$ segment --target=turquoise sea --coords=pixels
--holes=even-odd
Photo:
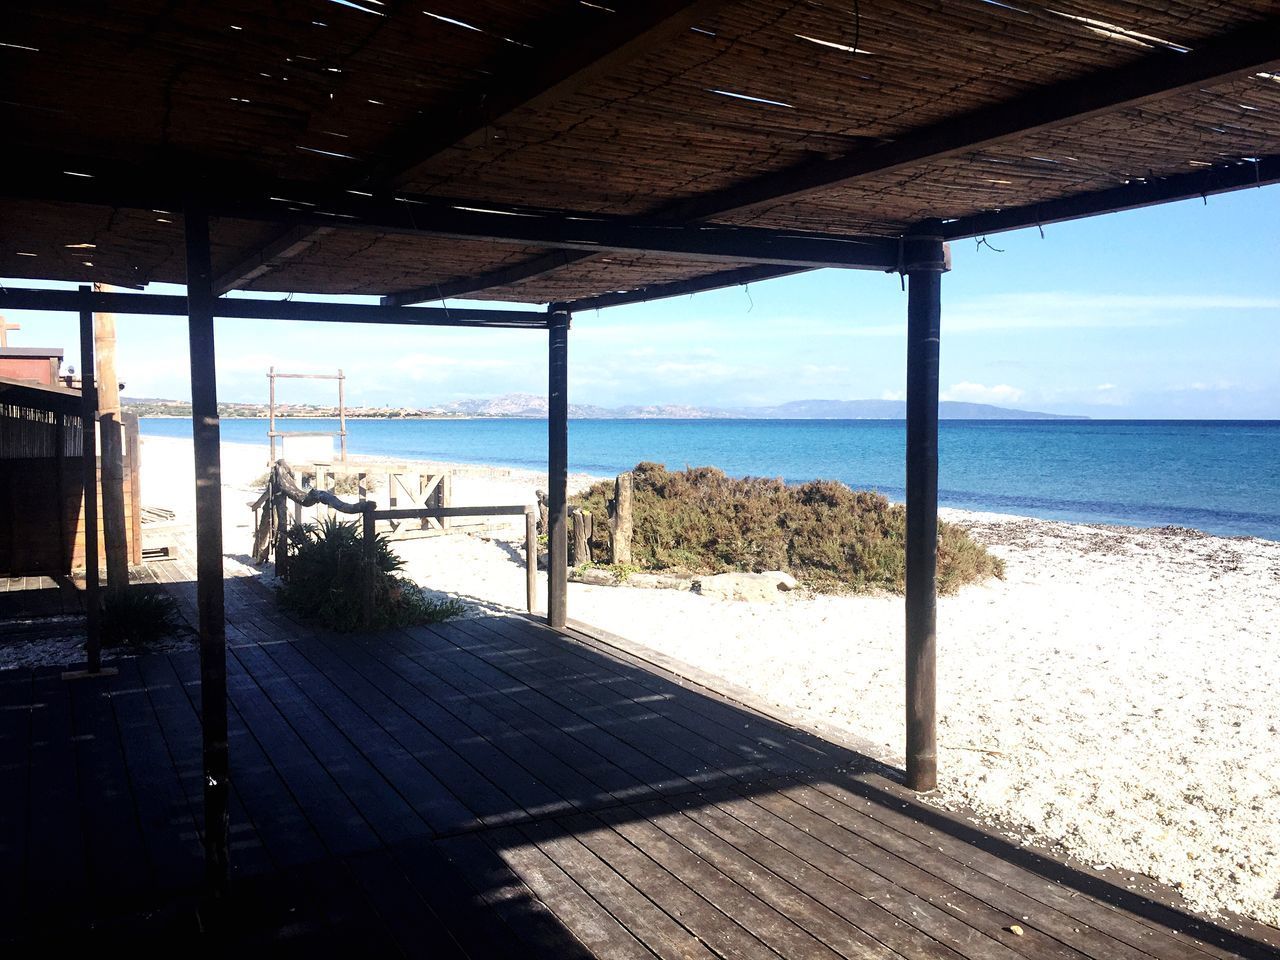
[[[1087,522],[1149,526],[1178,525],[1225,535],[1251,535],[1280,541],[1280,421],[949,421],[940,426],[940,500],[945,506]],[[789,482],[834,479],[903,499],[905,427],[901,421],[851,420],[577,420],[570,422],[570,466],[572,471],[611,475],[646,459],[679,469],[687,465],[715,465],[732,475],[780,477]],[[507,419],[404,421],[348,420],[350,453],[546,469],[546,422],[541,420]],[[266,443],[266,420],[223,420],[224,441]],[[143,418],[143,434],[190,437],[189,420]],[[336,420],[286,420],[285,430],[336,430]]]

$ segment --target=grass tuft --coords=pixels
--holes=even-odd
[[[146,648],[174,634],[180,629],[177,604],[162,588],[143,585],[133,585],[124,590],[107,593],[102,609],[100,625],[102,647],[126,646],[137,649]]]
[[[809,587],[824,592],[886,590],[901,594],[905,588],[905,510],[878,493],[854,490],[836,481],[817,481],[791,487],[776,479],[751,478],[733,479],[714,467],[696,467],[673,473],[658,463],[642,462],[634,470],[634,505],[633,562],[638,568],[701,575],[735,571],[786,570]],[[939,522],[938,586],[941,593],[953,593],[964,585],[1004,575],[1004,564],[955,525]],[[613,494],[613,480],[593,486],[572,501],[597,517],[591,544],[593,556],[609,556],[606,503]]]

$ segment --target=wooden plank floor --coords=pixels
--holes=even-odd
[[[1271,930],[1252,926],[1249,936],[1178,912],[1159,897],[1069,869],[917,801],[858,755],[620,654],[516,618],[488,618],[364,637],[333,636],[288,621],[253,580],[228,580],[233,889],[222,947],[239,955],[650,958],[1119,958],[1133,960],[1280,957]],[[196,928],[201,862],[199,670],[195,652],[124,660],[116,677],[67,683],[53,670],[0,672],[0,939],[27,950],[83,942],[182,947],[215,937]],[[191,603],[190,570],[180,562],[165,566],[176,594]]]

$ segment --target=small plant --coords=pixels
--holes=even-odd
[[[176,633],[179,627],[177,606],[171,597],[160,589],[136,585],[124,590],[108,594],[103,606],[101,617],[101,644],[105,647],[122,646],[145,648]]]
[[[277,592],[283,607],[303,619],[317,622],[344,633],[363,628],[365,576],[364,539],[356,522],[327,519],[318,524],[295,525],[287,531],[288,557],[284,582]],[[466,608],[454,599],[438,600],[428,597],[415,583],[397,574],[405,562],[393,552],[385,535],[375,537],[373,608],[373,629],[438,622],[460,615]]]

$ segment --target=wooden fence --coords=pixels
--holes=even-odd
[[[83,444],[85,439],[81,416],[32,406],[0,403],[0,506],[4,517],[0,525],[0,576],[59,575],[86,568]],[[135,565],[142,563],[140,460],[137,418],[127,413],[124,417],[124,470],[122,478],[128,563]],[[98,516],[102,516],[103,462],[98,458],[95,488]],[[99,557],[105,564],[105,538],[98,534],[97,541]],[[95,442],[91,432],[87,442]]]

